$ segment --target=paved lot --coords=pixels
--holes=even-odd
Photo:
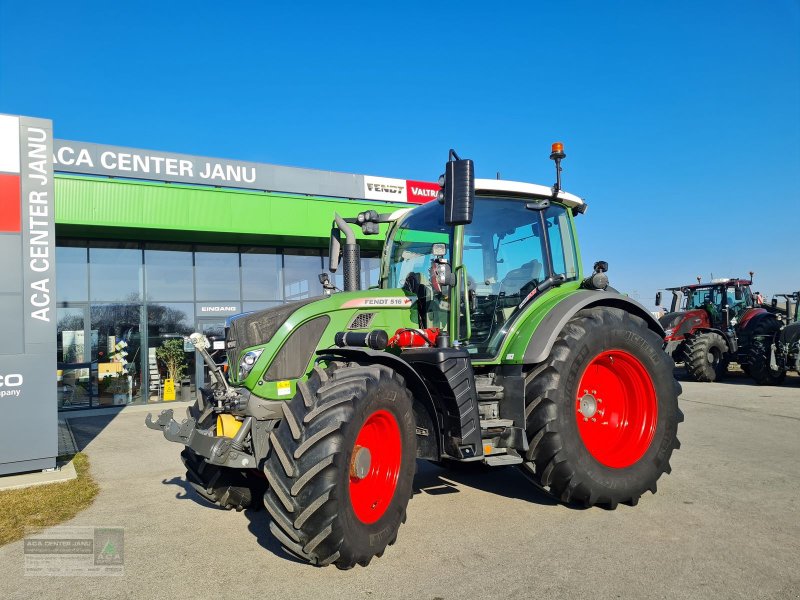
[[[79,446],[85,444],[102,490],[94,505],[73,520],[73,525],[125,526],[125,577],[96,578],[23,578],[21,542],[0,548],[0,598],[235,598],[420,598],[425,600],[467,598],[800,598],[800,461],[800,378],[794,377],[782,387],[755,387],[736,377],[722,384],[684,383],[682,406],[687,418],[679,433],[684,447],[673,456],[673,474],[660,479],[658,495],[647,494],[636,508],[576,510],[553,504],[511,468],[480,477],[455,474],[421,462],[416,482],[419,490],[410,504],[408,523],[402,528],[397,544],[369,567],[343,571],[314,568],[289,560],[270,536],[264,512],[234,513],[207,507],[184,485],[177,447],[144,427],[142,414],[72,420]]]

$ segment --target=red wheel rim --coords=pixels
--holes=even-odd
[[[392,500],[397,484],[401,465],[402,449],[400,429],[394,416],[386,410],[377,410],[366,420],[358,434],[351,456],[349,486],[350,501],[355,514],[359,520],[367,524],[373,523],[382,517]]]
[[[656,428],[658,411],[655,390],[649,372],[635,356],[620,350],[609,350],[601,353],[592,360],[581,377],[576,397],[576,415],[579,434],[586,448],[596,460],[606,466],[614,468],[625,468],[637,462],[645,453],[651,444]]]

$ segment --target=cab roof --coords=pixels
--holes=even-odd
[[[677,287],[665,288],[670,291],[701,289],[724,286],[725,287],[739,285],[743,286],[753,284],[749,279],[731,278],[723,278],[721,279],[715,279],[709,282],[704,282],[697,284],[689,284]]]
[[[476,194],[489,192],[504,195],[504,194],[523,197],[538,198],[554,198],[553,189],[550,187],[538,184],[514,181],[493,179],[475,179],[475,186]],[[571,208],[583,209],[586,205],[585,201],[581,198],[575,195],[562,190],[557,193],[556,200]]]

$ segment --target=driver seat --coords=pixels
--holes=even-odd
[[[508,320],[524,297],[538,284],[542,273],[543,267],[542,263],[536,259],[532,260],[509,272],[501,282],[500,291],[514,294],[518,292],[520,295],[514,304],[502,308],[504,320]]]

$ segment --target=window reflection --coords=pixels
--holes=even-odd
[[[178,339],[182,340],[184,349],[184,367],[181,380],[174,382],[176,395],[176,399],[189,400],[194,387],[195,355],[192,346],[183,341],[184,337],[192,333],[195,328],[194,305],[190,303],[152,303],[147,306],[148,336],[148,367],[147,396],[148,402],[156,402],[163,399],[163,381],[168,375],[165,364],[157,358],[157,350],[169,340]]]
[[[287,250],[284,256],[284,293],[286,301],[290,301],[314,297],[322,294],[322,287],[319,281],[319,275],[323,270],[321,254],[318,250],[294,250]]]
[[[97,363],[98,388],[97,393],[100,405],[117,405],[141,402],[141,338],[140,327],[141,305],[135,304],[110,304],[92,304],[91,309],[91,360]]]
[[[239,255],[236,248],[216,247],[204,247],[200,246],[195,254],[196,300],[203,301],[218,300],[224,298],[240,300],[239,262]]]
[[[58,271],[57,284],[57,299],[62,302],[84,302],[88,300],[88,264],[86,242],[78,242],[76,246],[57,246],[56,251],[56,262]]]
[[[142,262],[141,251],[136,243],[93,242],[89,250],[90,271],[90,300],[95,301],[118,301],[133,302],[141,299],[141,280]]]
[[[193,270],[191,245],[179,246],[148,244],[145,248],[144,258],[145,262],[145,279],[146,291],[148,300],[167,301],[185,301],[193,288]]]
[[[241,257],[242,279],[242,291],[244,299],[253,300],[278,300],[282,299],[281,279],[282,257],[275,249],[263,248],[249,248],[243,250]]]

